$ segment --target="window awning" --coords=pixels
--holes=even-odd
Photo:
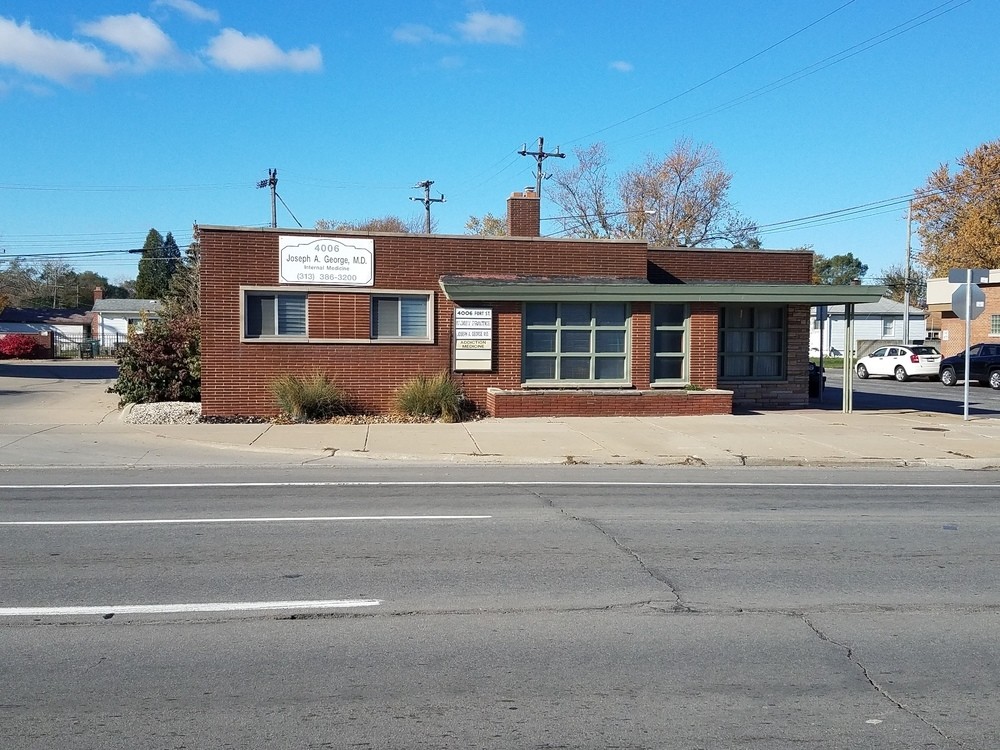
[[[875,302],[884,296],[886,288],[882,286],[728,283],[652,284],[644,280],[598,279],[443,276],[438,283],[448,299],[457,302],[514,301],[663,302],[772,303],[821,305]]]

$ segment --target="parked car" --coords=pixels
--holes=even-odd
[[[969,371],[970,381],[974,380],[982,384],[988,384],[991,388],[1000,390],[1000,344],[979,343],[969,347]],[[942,359],[939,365],[939,371],[941,382],[947,386],[954,386],[965,377],[965,352]]]
[[[913,377],[925,377],[935,380],[939,375],[940,352],[929,346],[885,346],[877,349],[867,356],[860,358],[856,364],[856,372],[859,378],[865,379],[871,376],[886,376],[893,377],[900,382],[904,382]]]

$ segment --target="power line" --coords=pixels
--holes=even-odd
[[[573,139],[567,143],[574,143],[614,128],[638,118],[677,100],[709,84],[774,49],[827,19],[855,2],[855,0],[849,0],[833,10],[765,48],[703,81],[657,104],[617,122],[583,136]]]
[[[671,127],[697,121],[728,110],[782,88],[849,59],[926,24],[971,2],[971,0],[963,0],[957,5],[952,5],[958,0],[949,0],[931,9],[889,29],[809,65],[792,72],[765,85],[727,101],[710,109],[620,139],[615,142],[624,142],[646,137]],[[936,11],[936,15],[925,18]]]

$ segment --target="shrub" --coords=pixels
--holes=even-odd
[[[39,348],[37,341],[35,337],[27,334],[8,334],[0,339],[0,355],[9,358],[30,358],[34,356]]]
[[[342,390],[322,372],[316,372],[311,375],[304,377],[289,375],[279,377],[270,384],[270,389],[281,411],[295,421],[321,420],[348,413],[348,399]]]
[[[131,332],[126,342],[117,348],[118,380],[108,391],[119,394],[120,403],[150,403],[166,401],[200,402],[200,333],[197,317],[189,316],[162,320],[145,320],[142,332]]]
[[[461,421],[464,414],[465,399],[459,387],[450,377],[446,371],[433,376],[420,375],[407,382],[396,394],[396,406],[399,411],[410,416],[429,416],[447,422]]]

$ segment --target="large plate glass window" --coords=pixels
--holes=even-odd
[[[305,337],[307,332],[306,317],[306,293],[246,292],[244,309],[245,313],[244,334],[246,338],[277,337]]]
[[[406,295],[402,296],[376,296],[372,298],[371,331],[372,338],[389,338],[428,339],[428,311],[429,297],[424,295]]]
[[[719,356],[719,379],[762,380],[779,380],[785,378],[786,366],[786,307],[773,305],[731,305],[722,307],[720,311]]]
[[[523,377],[524,381],[625,382],[628,376],[627,363],[627,350],[629,311],[627,303],[552,302],[548,303],[526,303],[524,314],[524,366]]]
[[[686,383],[688,379],[688,310],[686,305],[681,303],[653,304],[653,342],[652,383]]]

